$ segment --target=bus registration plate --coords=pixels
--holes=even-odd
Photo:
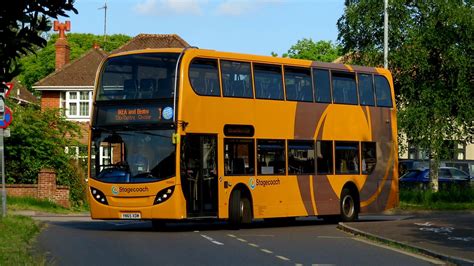
[[[141,219],[141,214],[139,213],[121,213],[121,218],[124,219]]]

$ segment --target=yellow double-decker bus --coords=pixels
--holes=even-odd
[[[135,219],[152,220],[156,226],[167,220],[211,218],[226,220],[235,225],[262,218],[313,216],[328,218],[340,217],[344,222],[357,219],[359,213],[378,212],[395,207],[398,203],[397,130],[392,77],[386,69],[214,51],[194,48],[181,49],[150,49],[111,55],[102,64],[97,75],[90,135],[89,189],[91,216],[95,219]]]

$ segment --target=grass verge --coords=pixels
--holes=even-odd
[[[69,209],[56,204],[46,199],[38,199],[30,197],[7,197],[7,201],[8,209],[13,211],[18,210],[28,210],[44,212],[62,214],[68,214],[78,212],[85,212],[89,210],[87,206],[73,207]]]
[[[4,218],[0,218],[0,265],[3,262],[9,265],[45,265],[45,257],[33,257],[30,253],[30,246],[33,240],[40,230],[39,224],[29,217],[12,215]]]
[[[465,188],[455,187],[449,187],[451,188],[446,188],[437,192],[432,192],[431,190],[409,189],[400,189],[400,209],[431,210],[474,210],[474,188],[472,187]]]

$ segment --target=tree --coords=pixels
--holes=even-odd
[[[41,34],[47,31],[51,28],[50,18],[56,19],[60,16],[68,17],[66,12],[71,11],[77,14],[77,10],[73,6],[74,0],[22,0],[18,1],[11,1],[7,4],[4,3],[0,12],[0,66],[0,81],[10,81],[20,72],[17,66],[20,57],[36,50],[39,47],[45,47],[46,41]],[[0,86],[5,86],[0,82]]]
[[[393,74],[397,103],[399,110],[399,131],[406,134],[410,142],[430,152],[430,174],[434,191],[438,191],[438,167],[445,151],[446,140],[454,140],[464,143],[472,143],[474,135],[474,107],[471,102],[474,97],[474,76],[472,71],[474,39],[473,1],[453,0],[406,1],[394,0],[389,2],[389,68]],[[383,1],[373,0],[347,0],[344,14],[338,21],[339,34],[338,39],[342,45],[342,49],[352,63],[376,66],[381,66],[383,58]]]
[[[54,45],[57,39],[58,35],[54,33],[49,39],[46,46],[44,48],[37,50],[35,54],[30,54],[21,58],[19,62],[20,64],[21,72],[18,77],[22,84],[32,91],[31,85],[55,71],[55,49]],[[71,51],[70,58],[73,60],[80,57],[92,48],[94,43],[100,44],[100,47],[104,47],[103,37],[98,35],[78,33],[69,33],[67,36],[68,41]],[[105,51],[111,51],[118,48],[130,40],[132,37],[122,34],[115,34],[109,36],[105,47]]]
[[[289,49],[287,53],[283,54],[282,57],[288,57],[298,59],[304,59],[316,61],[331,62],[341,56],[341,52],[339,47],[335,45],[330,41],[326,41],[322,40],[315,43],[312,39],[303,38],[302,40],[298,40],[296,44],[295,44]],[[272,52],[272,56],[278,56],[276,53]]]
[[[62,116],[58,110],[52,110],[40,111],[36,106],[28,106],[24,107],[13,103],[8,103],[13,109],[15,117],[11,125],[11,137],[5,139],[5,170],[7,183],[28,184],[36,183],[39,171],[43,168],[52,168],[56,170],[58,178],[57,181],[59,185],[69,185],[71,190],[71,197],[74,202],[82,199],[84,193],[79,190],[81,181],[81,177],[71,154],[66,153],[65,147],[76,147],[80,145],[77,140],[80,135],[80,127],[75,123],[67,120]]]

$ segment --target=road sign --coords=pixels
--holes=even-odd
[[[13,83],[4,83],[2,84],[6,86],[0,86],[0,128],[4,128],[3,129],[7,128],[10,124],[12,120],[12,113],[10,109],[5,105],[5,100],[9,95],[9,94],[13,87]]]
[[[1,120],[0,121],[0,128],[6,129],[4,128],[6,128],[11,124],[12,120],[12,113],[9,107],[5,106],[4,111],[3,119]]]

